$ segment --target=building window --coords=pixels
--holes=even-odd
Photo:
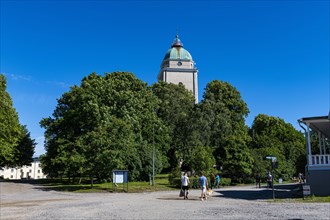
[[[40,173],[40,170],[38,170],[38,173]]]
[[[14,171],[14,169],[11,169],[12,174]]]
[[[10,177],[12,180],[13,176],[13,175],[11,175]]]
[[[32,173],[32,170],[30,168],[29,172]]]
[[[41,164],[39,162],[38,167],[41,167]]]

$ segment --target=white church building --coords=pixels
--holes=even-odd
[[[198,71],[193,60],[191,54],[187,50],[183,48],[183,44],[179,38],[177,34],[170,48],[166,53],[164,58],[161,64],[161,68],[158,75],[158,80],[170,83],[177,84],[182,83],[186,89],[190,90],[193,94],[195,98],[195,103],[198,103]]]

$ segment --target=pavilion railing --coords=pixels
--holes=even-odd
[[[330,155],[328,154],[324,155],[309,155],[309,163],[310,167],[311,165],[324,166],[330,166]]]

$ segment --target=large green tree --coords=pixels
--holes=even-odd
[[[21,128],[22,133],[18,143],[16,147],[15,148],[14,154],[14,158],[12,166],[18,166],[20,167],[24,165],[30,165],[33,161],[33,157],[35,150],[36,143],[34,139],[32,139],[26,125],[22,125]]]
[[[192,115],[195,107],[193,94],[185,88],[183,84],[175,85],[177,84],[163,82],[159,82],[152,85],[152,89],[153,93],[158,97],[159,102],[157,110],[157,116],[162,119],[162,120],[169,129],[170,133],[170,149],[167,156],[168,156],[170,163],[172,169],[178,166],[180,160],[184,160],[189,156],[190,148],[195,145],[193,135],[191,120]]]
[[[30,134],[25,125],[20,125],[18,115],[13,105],[11,98],[9,94],[6,90],[6,77],[2,74],[0,74],[0,167],[8,166],[13,167],[18,166],[29,165],[33,160],[34,149],[36,144],[34,140],[30,138]]]
[[[281,177],[287,180],[299,172],[304,172],[304,166],[306,162],[305,142],[303,134],[295,129],[291,124],[285,122],[283,119],[263,114],[258,114],[255,118],[249,133],[252,139],[251,145],[255,161],[254,171],[263,174],[271,169],[270,161],[265,159],[268,156],[273,156],[277,157],[278,167],[275,171],[275,177]]]
[[[115,72],[101,76],[93,73],[83,79],[80,86],[74,86],[58,100],[58,104],[52,117],[46,118],[41,121],[41,125],[46,129],[45,135],[46,139],[46,153],[42,160],[46,171],[54,176],[63,175],[86,175],[95,176],[101,179],[109,179],[112,169],[129,169],[131,179],[147,179],[152,169],[152,155],[155,154],[155,161],[156,173],[168,165],[166,155],[168,148],[167,142],[168,136],[167,129],[157,117],[155,111],[157,104],[157,100],[145,83],[137,79],[133,74],[124,72]]]
[[[208,83],[205,89],[204,98],[200,105],[199,129],[200,137],[203,145],[212,147],[217,164],[223,168],[223,174],[231,177],[235,181],[240,181],[252,173],[252,167],[253,159],[247,144],[249,143],[250,139],[248,135],[248,128],[245,124],[245,118],[248,115],[249,111],[238,90],[227,82],[223,82],[218,80],[211,81],[213,82]]]
[[[15,149],[19,142],[22,135],[22,132],[17,113],[13,105],[12,100],[9,94],[6,90],[6,79],[4,75],[0,73],[0,167],[8,166],[13,164],[15,160]]]

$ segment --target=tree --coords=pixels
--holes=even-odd
[[[33,161],[33,157],[34,151],[36,144],[34,139],[31,139],[30,134],[30,133],[25,125],[23,126],[21,126],[22,134],[20,139],[19,140],[18,144],[15,148],[14,153],[14,158],[12,166],[18,166],[20,167],[24,165],[30,165]]]
[[[304,166],[306,162],[305,142],[303,134],[295,129],[291,124],[285,122],[283,119],[270,116],[263,114],[258,114],[255,118],[249,133],[252,138],[251,147],[254,151],[255,161],[258,161],[254,168],[255,172],[270,170],[270,161],[265,159],[266,156],[273,156],[277,157],[278,167],[275,171],[275,176],[286,179],[290,179],[293,175],[304,171]]]
[[[241,181],[246,176],[252,174],[252,169],[253,159],[247,144],[249,143],[250,139],[248,135],[248,128],[245,124],[245,118],[248,115],[249,111],[246,104],[242,99],[238,90],[229,84],[230,83],[215,80],[207,84],[204,95],[204,98],[199,107],[200,109],[200,138],[204,146],[212,146],[217,165],[224,167],[223,168],[223,174],[231,177],[235,181]]]
[[[215,159],[213,155],[212,149],[211,147],[199,146],[193,146],[191,150],[190,157],[185,160],[183,166],[185,167],[189,167],[191,171],[192,170],[200,172],[204,171],[207,173],[212,170],[213,170],[213,166],[215,165]]]
[[[14,163],[15,159],[14,154],[15,156],[15,149],[20,140],[21,135],[22,137],[22,132],[17,113],[13,105],[10,95],[6,91],[6,79],[4,75],[0,73],[0,133],[0,167],[8,166]]]
[[[154,110],[157,105],[157,99],[142,81],[138,80],[132,73],[115,72],[101,76],[93,73],[83,79],[80,86],[74,86],[58,100],[58,104],[52,117],[42,119],[41,124],[46,130],[45,134],[46,140],[45,146],[46,154],[43,159],[46,170],[56,176],[63,174],[68,175],[87,175],[101,179],[110,179],[111,169],[130,169],[130,179],[147,179],[152,169],[152,153],[153,149],[156,156],[156,171],[158,172],[167,165],[166,155],[168,148],[166,141],[168,137],[167,129],[157,117]]]
[[[151,89],[158,99],[158,106],[156,110],[158,116],[164,123],[169,129],[170,135],[170,149],[167,156],[170,162],[170,168],[172,169],[178,166],[180,159],[184,160],[188,157],[190,147],[194,146],[194,143],[192,143],[192,135],[190,119],[194,109],[194,97],[192,93],[184,87],[181,83],[178,85],[171,83],[159,82],[152,85]]]

